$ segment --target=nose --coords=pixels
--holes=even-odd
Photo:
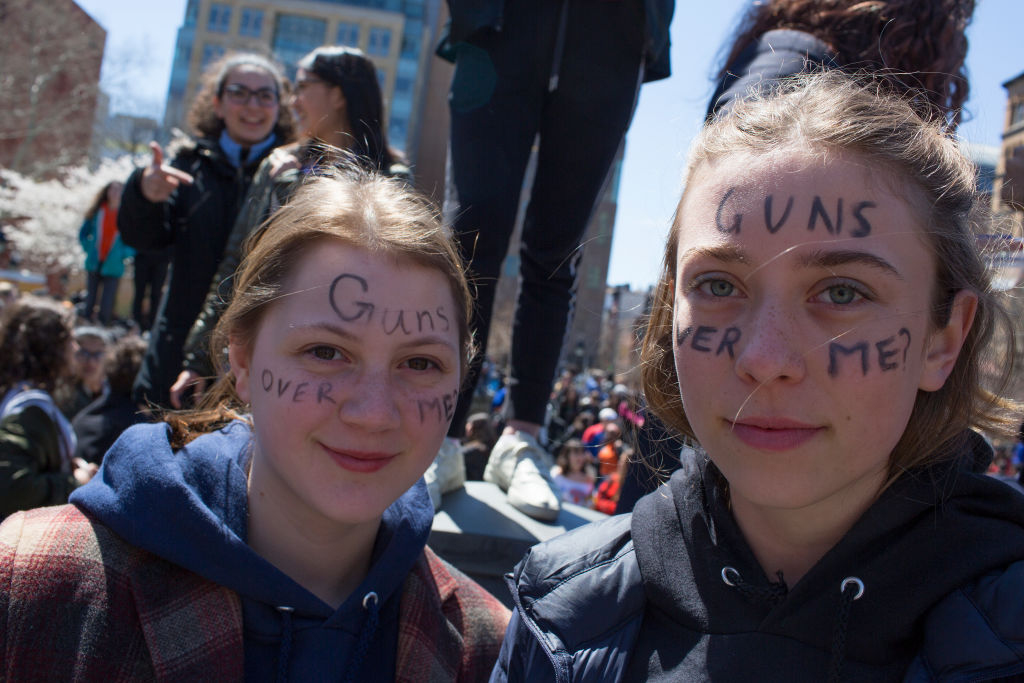
[[[369,432],[380,432],[398,428],[400,421],[400,414],[397,399],[397,392],[387,372],[366,370],[362,372],[350,382],[338,407],[338,416],[344,422]]]
[[[806,346],[801,337],[794,315],[778,306],[764,305],[754,310],[743,330],[735,363],[736,373],[746,381],[762,386],[774,381],[794,383],[802,380],[806,373]]]

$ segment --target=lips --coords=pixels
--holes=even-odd
[[[774,451],[784,451],[799,447],[822,433],[825,428],[785,418],[751,417],[735,422],[727,421],[730,426],[730,431],[745,444],[753,448]]]
[[[370,473],[375,472],[387,466],[396,456],[392,454],[377,452],[345,450],[336,450],[321,444],[321,446],[330,458],[343,469],[358,473]]]

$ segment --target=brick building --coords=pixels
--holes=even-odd
[[[72,0],[0,0],[0,23],[3,27],[3,39],[0,43],[0,149],[0,165],[25,174],[47,175],[64,166],[82,163],[90,153],[99,92],[99,80],[106,40],[106,31]]]

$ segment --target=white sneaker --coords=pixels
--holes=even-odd
[[[451,437],[445,437],[436,457],[424,474],[424,478],[435,512],[440,509],[442,495],[463,487],[465,483],[465,470],[464,459],[459,442]]]
[[[502,490],[507,491],[509,504],[529,516],[542,521],[555,521],[560,511],[560,501],[550,477],[552,464],[550,455],[542,449],[531,435],[521,431],[514,434],[503,434],[493,448],[484,473],[484,480],[498,485]]]

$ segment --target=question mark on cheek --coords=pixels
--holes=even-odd
[[[903,361],[904,369],[906,368],[907,356],[908,351],[911,343],[911,336],[909,331],[905,328],[900,328],[898,334],[906,337],[906,343],[905,347],[903,351]]]

